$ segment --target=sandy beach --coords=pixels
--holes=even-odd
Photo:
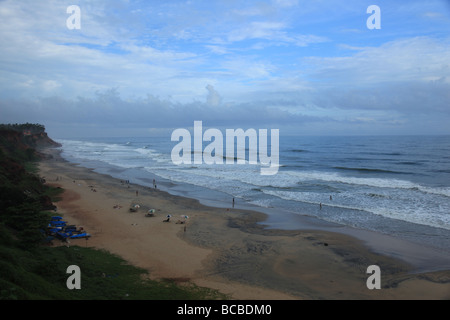
[[[148,270],[151,278],[157,279],[168,278],[180,283],[191,282],[201,286],[216,289],[234,299],[240,300],[369,299],[450,299],[450,270],[420,273],[405,261],[375,252],[369,245],[354,237],[345,234],[320,230],[280,230],[264,228],[265,214],[255,211],[208,207],[195,200],[172,195],[157,189],[131,184],[64,161],[55,149],[49,149],[54,158],[40,162],[40,175],[46,179],[47,184],[63,188],[62,200],[56,203],[59,213],[71,224],[81,226],[92,235],[89,240],[80,239],[72,240],[69,244],[103,249],[120,256],[132,264]],[[378,265],[381,270],[381,289],[369,290],[365,284],[369,276],[366,272],[369,265]],[[154,217],[145,217],[149,209],[155,209]],[[130,205],[140,205],[136,212],[130,212]],[[169,222],[163,222],[168,215],[172,216]]]

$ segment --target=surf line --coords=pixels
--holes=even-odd
[[[260,172],[261,175],[274,175],[278,172],[279,166],[279,129],[270,129],[270,157],[268,153],[268,129],[262,129],[256,130],[252,128],[246,130],[240,129],[226,129],[225,138],[226,136],[225,144],[226,148],[225,161],[226,164],[245,164],[246,148],[246,142],[248,138],[248,163],[254,165],[259,163],[261,165]],[[214,128],[209,128],[203,132],[203,125],[202,121],[194,121],[193,151],[192,148],[192,136],[189,130],[182,128],[175,129],[172,133],[171,140],[180,142],[174,146],[171,153],[171,157],[173,164],[177,165],[184,164],[224,164],[223,150],[224,142],[224,137],[221,130]],[[203,142],[211,142],[206,146],[203,150]]]

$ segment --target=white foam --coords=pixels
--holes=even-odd
[[[196,164],[175,166],[171,161],[170,154],[159,152],[153,148],[141,147],[134,143],[126,144],[91,142],[71,140],[58,140],[63,146],[63,153],[77,159],[101,161],[109,164],[126,168],[143,168],[166,179],[176,182],[187,183],[235,195],[251,195],[260,192],[280,199],[315,204],[322,203],[336,208],[367,211],[373,214],[395,219],[426,225],[443,228],[450,230],[450,187],[434,187],[424,186],[410,181],[398,179],[355,177],[335,172],[280,170],[275,176],[264,176],[260,174],[260,166],[247,164],[226,164],[218,165]],[[270,206],[270,200],[249,197],[249,201],[263,207]],[[339,191],[331,202],[323,201],[328,198],[327,188],[332,188]],[[299,192],[298,187],[313,185],[318,191]]]
[[[369,193],[354,191],[344,192],[334,195],[333,200],[328,200],[327,196],[321,193],[288,191],[280,190],[262,190],[263,193],[282,199],[290,201],[294,201],[318,205],[321,203],[325,206],[350,210],[356,210],[368,212],[385,217],[428,226],[442,228],[450,230],[450,203],[444,204],[438,200],[425,195],[418,190],[412,192],[409,190],[397,190],[394,195],[374,199]],[[388,192],[392,193],[392,190]]]
[[[283,171],[284,174],[296,177],[301,181],[311,181],[315,180],[355,185],[371,186],[375,187],[386,188],[402,188],[406,189],[417,188],[420,186],[409,181],[396,179],[370,178],[363,178],[346,176],[338,173],[332,172],[308,171],[309,172],[295,171]]]

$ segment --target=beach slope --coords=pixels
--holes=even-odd
[[[131,184],[64,161],[60,156],[57,149],[47,149],[53,158],[40,161],[40,175],[46,179],[47,183],[64,189],[61,200],[56,204],[61,215],[72,224],[83,226],[92,236],[88,239],[71,240],[70,245],[87,246],[106,250],[122,257],[132,264],[149,270],[150,277],[156,279],[170,279],[181,284],[190,282],[205,287],[216,289],[234,299],[252,300],[331,299],[450,299],[450,270],[415,274],[412,267],[406,263],[374,252],[360,241],[347,235],[332,232],[313,230],[277,230],[264,228],[265,215],[259,212],[233,209],[207,207],[195,200],[172,195],[156,189]],[[366,272],[369,265],[378,265],[381,271],[381,289],[368,289],[366,283],[370,275]],[[149,209],[155,209],[152,217],[145,216]],[[136,205],[140,206],[135,211],[129,208]],[[164,222],[170,214],[170,221]]]

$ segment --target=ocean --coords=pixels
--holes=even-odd
[[[65,139],[56,139],[62,146],[62,157],[69,161],[105,174],[137,184],[152,187],[154,178],[158,188],[175,194],[198,199],[204,203],[230,208],[234,197],[237,208],[255,208],[270,214],[273,225],[279,227],[275,221],[284,221],[287,216],[310,217],[318,221],[378,232],[450,251],[450,136],[331,136],[327,137],[287,136],[280,134],[279,147],[279,169],[276,175],[260,175],[260,164],[192,164],[174,165],[171,159],[171,151],[178,142],[171,141],[170,137]]]

